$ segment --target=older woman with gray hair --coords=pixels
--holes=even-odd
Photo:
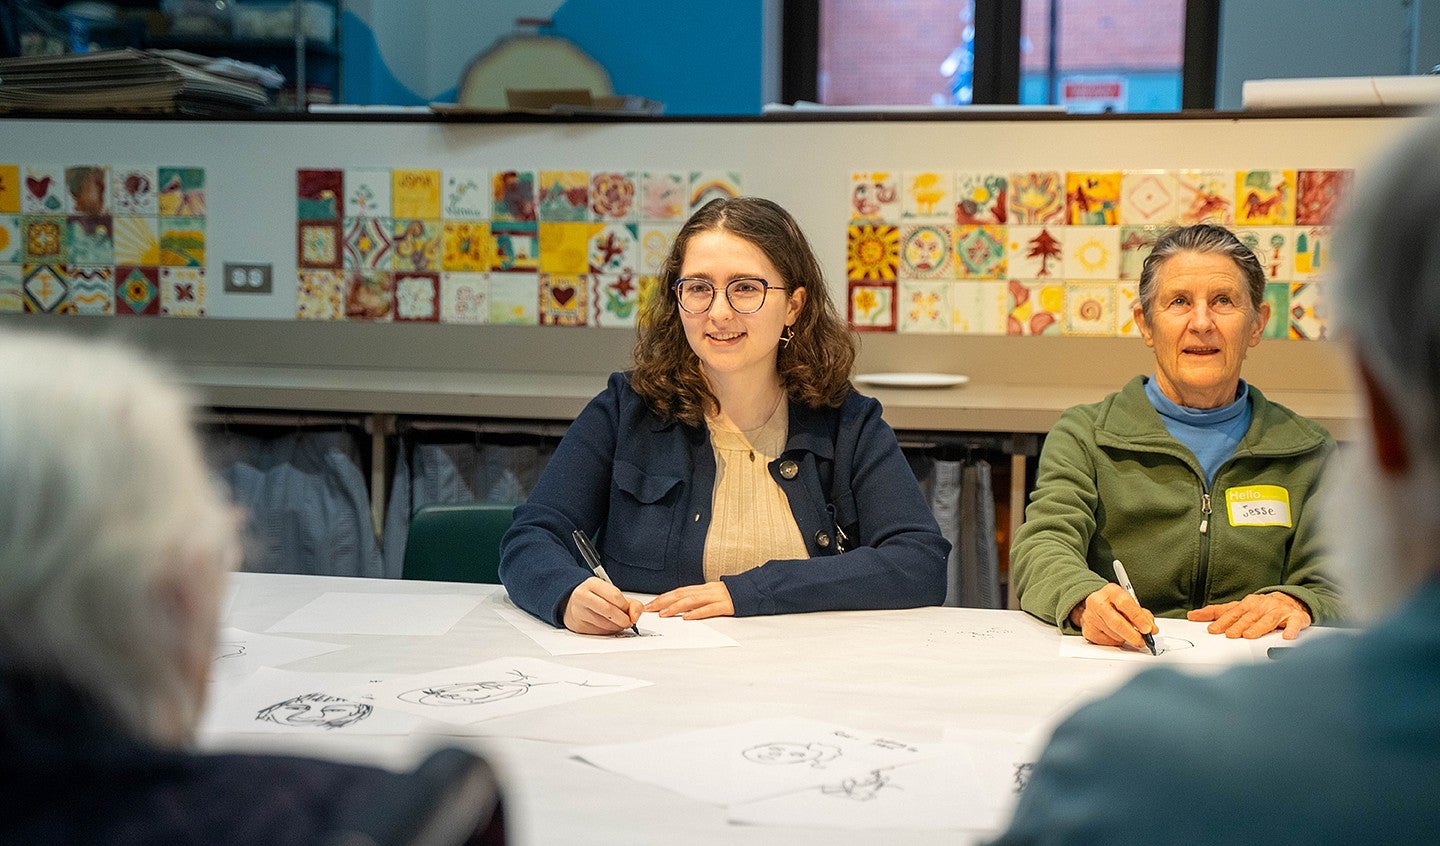
[[[0,339],[0,592],[0,765],[6,774],[5,802],[0,803],[0,841],[20,843],[248,843],[409,842],[404,834],[427,824],[454,834],[434,842],[480,842],[487,834],[500,838],[498,796],[493,790],[452,789],[489,780],[484,762],[459,750],[441,750],[410,775],[330,762],[262,755],[199,755],[188,751],[203,707],[227,572],[238,560],[237,520],[202,463],[184,394],[128,349],[6,328]]]
[[[1144,263],[1134,317],[1146,344],[1155,352],[1154,376],[1139,376],[1101,402],[1069,408],[1046,438],[1034,493],[1012,547],[1011,567],[1021,609],[1096,643],[1142,649],[1157,615],[1208,621],[1210,633],[1253,639],[1280,628],[1288,640],[1313,622],[1336,619],[1339,609],[1336,587],[1324,571],[1325,552],[1317,536],[1315,493],[1335,442],[1322,427],[1269,400],[1239,375],[1248,350],[1258,344],[1271,310],[1264,300],[1264,274],[1253,252],[1224,227],[1202,224],[1165,232]],[[1134,597],[1115,582],[1117,560],[1133,581]]]

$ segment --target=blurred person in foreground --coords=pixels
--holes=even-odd
[[[247,754],[201,755],[189,749],[202,711],[227,574],[239,558],[237,520],[202,463],[186,397],[133,352],[119,346],[7,329],[0,337],[0,702],[1,843],[158,844],[490,843],[504,841],[498,795],[485,762],[457,749],[440,750],[409,774],[302,758]]]
[[[1279,661],[1240,667],[1206,679],[1161,669],[1143,673],[1110,697],[1082,708],[1059,727],[1038,763],[1001,844],[1065,843],[1440,843],[1440,677],[1440,443],[1440,115],[1433,115],[1364,177],[1356,203],[1336,242],[1341,272],[1327,283],[1337,327],[1350,341],[1365,412],[1355,442],[1338,456],[1336,483],[1326,499],[1323,529],[1335,542],[1335,566],[1349,606],[1372,626],[1358,636],[1336,634],[1299,646]]]

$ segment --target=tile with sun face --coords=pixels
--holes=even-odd
[[[1121,173],[1117,171],[1111,172],[1071,172],[1066,173],[1066,198],[1067,220],[1071,225],[1084,226],[1112,226],[1118,223],[1121,185]]]
[[[1181,226],[1205,223],[1229,226],[1234,223],[1234,205],[1235,189],[1234,171],[1186,169],[1177,172],[1176,179],[1177,192],[1176,223]]]
[[[343,272],[334,270],[308,270],[299,272],[298,279],[296,307],[296,318],[302,320],[339,320],[345,318],[345,289]]]
[[[954,228],[953,251],[956,276],[966,279],[1004,279],[1008,274],[1007,245],[1008,234],[1004,226],[958,226]]]
[[[178,317],[202,317],[205,313],[205,269],[200,267],[162,267],[160,271],[160,296],[161,314]]]
[[[1024,283],[1010,279],[1008,286],[1007,335],[1057,335],[1062,333],[1066,298],[1064,284],[1059,282],[1034,282]]]
[[[979,335],[1005,335],[1006,329],[1009,297],[1007,283],[1002,281],[961,281],[951,289],[952,319],[952,331],[958,334]]]
[[[898,223],[901,217],[900,174],[887,171],[857,172],[850,174],[850,221],[864,221],[874,223]]]
[[[897,327],[897,296],[895,283],[851,281],[848,286],[847,306],[849,323],[856,331],[871,332],[894,332]]]
[[[1081,280],[1114,280],[1119,277],[1120,259],[1120,228],[1112,227],[1071,227],[1067,233],[1064,258],[1065,278]]]
[[[1241,226],[1289,226],[1295,223],[1296,177],[1294,170],[1252,170],[1237,172],[1235,178],[1235,224]]]
[[[67,281],[70,292],[70,301],[75,314],[111,315],[115,314],[115,283],[113,266],[101,267],[72,267],[67,268]]]
[[[588,277],[590,284],[589,295],[591,324],[603,327],[628,327],[636,325],[639,302],[639,287],[634,273],[593,274]]]
[[[1299,170],[1296,174],[1297,184],[1296,221],[1298,225],[1324,226],[1334,223],[1335,214],[1341,200],[1348,190],[1353,178],[1353,170]]]
[[[1064,276],[1066,247],[1065,239],[1070,231],[1070,227],[1018,226],[1007,226],[1006,258],[1009,277],[1019,279],[1037,279],[1060,278]]]
[[[1013,172],[1008,177],[1007,212],[1008,222],[1013,225],[1059,225],[1065,223],[1065,183],[1060,173],[1056,171]]]
[[[901,179],[901,216],[906,222],[925,221],[948,223],[954,219],[954,173],[950,171],[914,171],[903,173]]]
[[[1008,179],[1005,174],[989,173],[961,172],[956,174],[954,197],[954,214],[952,222],[958,225],[998,225],[1007,223],[1007,205]]]
[[[897,283],[899,331],[907,333],[951,333],[953,328],[953,316],[950,298],[951,288],[960,283],[941,280],[902,280]]]
[[[901,278],[922,279],[947,278],[952,275],[951,258],[951,237],[950,227],[944,224],[907,224],[900,227],[900,261],[898,273]]]
[[[1065,320],[1064,335],[1114,336],[1116,325],[1117,297],[1115,284],[1076,283],[1066,285]]]
[[[866,224],[848,226],[847,263],[847,275],[850,280],[868,280],[893,281],[897,278],[900,260],[900,229],[896,226],[881,226]]]
[[[488,273],[443,273],[440,280],[440,323],[484,324],[489,322],[490,315],[489,294],[490,282]]]
[[[1236,237],[1254,252],[1264,271],[1267,282],[1291,280],[1293,274],[1294,262],[1293,227],[1240,227],[1235,230]]]
[[[1161,170],[1136,170],[1122,172],[1121,184],[1119,224],[1132,226],[1149,225],[1160,227],[1174,225],[1178,215],[1179,186],[1177,173]]]

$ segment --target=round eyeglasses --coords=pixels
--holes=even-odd
[[[742,314],[751,314],[760,310],[764,305],[767,290],[785,290],[783,286],[770,286],[764,279],[756,277],[743,277],[730,280],[724,287],[726,299],[732,311]],[[707,312],[713,304],[716,288],[711,281],[700,278],[679,278],[673,286],[680,308],[687,313],[700,314]]]

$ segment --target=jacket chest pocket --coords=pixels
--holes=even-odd
[[[633,464],[616,460],[613,465],[607,530],[604,542],[605,551],[620,564],[651,570],[665,569],[678,511],[682,504],[683,478],[675,476],[647,474]]]

